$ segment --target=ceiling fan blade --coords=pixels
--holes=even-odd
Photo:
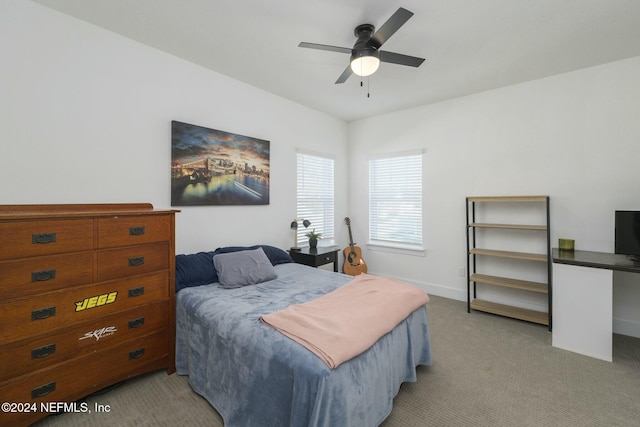
[[[423,63],[425,59],[417,57],[400,54],[391,52],[383,51],[379,51],[380,55],[380,61],[383,62],[391,63],[408,66],[419,67]]]
[[[299,47],[315,49],[343,53],[351,54],[353,49],[347,48],[328,45],[318,44],[312,43],[302,42],[297,46]]]
[[[384,43],[403,25],[413,16],[413,13],[401,7],[376,31],[367,44],[377,49]]]
[[[350,63],[335,83],[336,84],[341,84],[345,82],[351,75],[353,72],[351,68]]]

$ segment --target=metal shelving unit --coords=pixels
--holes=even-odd
[[[476,310],[546,325],[552,330],[552,263],[550,239],[550,229],[549,196],[492,196],[488,197],[466,197],[467,236],[467,272],[469,272],[467,283],[467,311]],[[546,253],[530,253],[499,250],[477,247],[476,229],[526,230],[537,233],[546,232]],[[478,203],[540,203],[544,204],[546,219],[545,225],[538,225],[476,222],[476,207]],[[484,274],[477,271],[477,256],[522,260],[534,263],[539,263],[546,268],[547,278],[546,283]],[[510,288],[530,292],[546,294],[548,302],[548,312],[531,310],[498,303],[478,298],[477,284]]]

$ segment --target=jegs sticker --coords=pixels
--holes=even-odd
[[[78,312],[112,303],[116,301],[118,291],[113,292],[104,294],[86,298],[83,300],[75,303],[75,311]]]
[[[100,328],[90,332],[86,332],[83,336],[78,339],[81,340],[88,339],[91,338],[95,338],[97,342],[102,338],[113,335],[117,332],[117,327],[113,326],[106,327]]]

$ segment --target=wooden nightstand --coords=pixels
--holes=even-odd
[[[313,249],[307,247],[302,249],[299,251],[290,250],[289,253],[293,260],[298,263],[314,267],[316,267],[333,262],[334,266],[334,272],[338,272],[338,259],[337,254],[339,250],[335,247],[321,247]]]

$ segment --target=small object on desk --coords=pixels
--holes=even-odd
[[[559,249],[562,251],[573,252],[575,247],[575,240],[571,239],[561,238],[559,240]]]
[[[338,262],[337,255],[338,249],[335,247],[322,247],[312,248],[306,247],[299,250],[290,249],[289,254],[296,263],[307,265],[312,267],[316,267],[333,262],[334,266],[333,272],[338,272]]]

